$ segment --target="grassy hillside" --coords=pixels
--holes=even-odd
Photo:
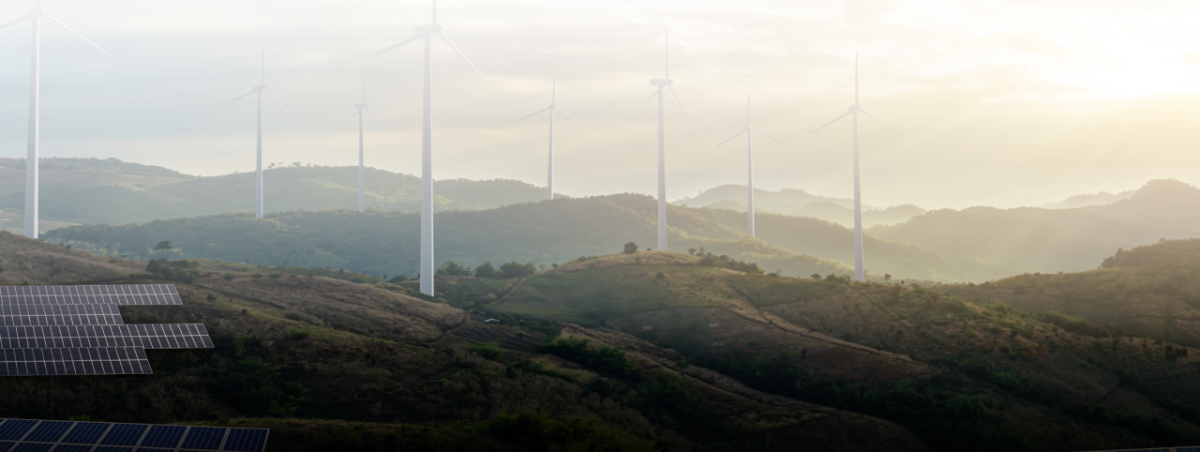
[[[203,322],[218,346],[212,350],[149,350],[154,375],[102,377],[16,377],[0,380],[0,407],[8,416],[48,419],[85,415],[110,422],[203,423],[272,428],[267,451],[417,451],[440,450],[516,451],[583,450],[642,451],[663,450],[802,450],[838,451],[860,448],[893,452],[929,450],[912,432],[891,423],[859,414],[761,393],[703,367],[683,364],[679,354],[628,335],[530,319],[497,325],[481,323],[459,308],[409,297],[407,288],[364,278],[365,285],[313,275],[310,269],[265,268],[221,262],[196,260],[171,263],[187,273],[187,281],[175,281],[184,302],[183,306],[121,308],[126,323]],[[0,255],[7,283],[143,283],[143,265],[127,260],[97,256],[0,232]]]
[[[168,239],[187,256],[260,264],[350,269],[372,273],[393,275],[410,272],[419,254],[419,214],[374,211],[363,214],[341,211],[275,213],[262,222],[245,213],[153,222],[144,225],[80,226],[50,232],[45,237],[48,241],[77,240],[109,248],[116,242],[125,253],[141,250]],[[644,196],[619,195],[585,199],[559,199],[549,202],[521,204],[493,210],[444,212],[437,217],[435,238],[439,261],[450,260],[473,267],[488,261],[498,264],[511,260],[549,266],[581,257],[620,251],[625,243],[654,244],[653,199]],[[701,248],[741,260],[753,259],[772,270],[779,268],[789,274],[843,273],[849,270],[837,263],[792,253],[746,237],[721,225],[705,221],[686,209],[671,207],[674,249]]]
[[[345,211],[275,213],[261,222],[246,214],[225,215],[155,222],[142,225],[82,226],[60,229],[44,236],[48,241],[72,240],[110,249],[119,243],[121,252],[135,253],[169,239],[185,256],[267,264],[349,269],[387,275],[409,273],[419,252],[418,214],[373,211],[365,214]],[[514,260],[548,266],[581,257],[617,252],[629,241],[651,248],[656,241],[654,199],[637,195],[616,195],[583,199],[567,199],[514,205],[494,210],[447,212],[437,215],[435,239],[438,259],[470,266]],[[797,276],[849,272],[843,262],[852,261],[852,234],[848,229],[817,220],[765,214],[759,218],[759,240],[746,236],[739,213],[723,210],[670,207],[669,219],[672,251],[701,249],[738,260],[756,262],[762,269]],[[942,281],[984,280],[1012,273],[970,258],[868,238],[868,269],[876,279],[888,273],[897,278]]]
[[[571,320],[625,332],[682,353],[690,363],[718,370],[755,389],[882,417],[910,428],[936,450],[1093,450],[1200,443],[1200,356],[1190,347],[1127,336],[1115,340],[1089,328],[1104,328],[1083,320],[1024,311],[994,301],[974,302],[930,289],[874,283],[858,284],[839,279],[812,280],[742,273],[704,263],[692,256],[655,252],[578,261],[525,279],[510,296],[495,300],[473,298],[451,301],[508,321],[532,318]],[[457,285],[473,284],[470,279],[459,279]]]
[[[1012,306],[1032,312],[1045,313],[1059,313],[1088,320],[1106,326],[1100,333],[1113,336],[1130,335],[1200,347],[1200,239],[1163,241],[1163,242],[1119,252],[1103,261],[1103,268],[1087,272],[1067,274],[1027,274],[976,286],[957,286],[946,289],[965,298],[1002,300]]]
[[[866,269],[879,276],[890,274],[898,279],[905,278],[950,282],[959,281],[982,281],[1006,276],[1016,273],[1014,269],[991,264],[974,257],[940,251],[922,246],[879,239],[870,235],[864,235],[864,251]],[[853,265],[854,238],[852,229],[817,219],[774,214],[757,214],[756,219],[756,237],[775,246],[795,252]],[[735,229],[745,230],[746,214],[721,209],[696,209],[695,213],[706,220]]]
[[[159,219],[182,218],[236,212],[254,212],[254,176],[252,172],[210,177],[187,176],[168,169],[125,162],[114,159],[45,159],[40,168],[42,221],[100,224],[141,223]],[[295,165],[264,170],[264,205],[268,212],[304,210],[357,209],[358,178],[357,167],[317,167]],[[541,200],[545,195],[544,190],[522,182],[496,179],[487,181],[447,180],[435,182],[435,202],[437,210],[473,210]],[[367,168],[367,207],[380,210],[420,211],[420,181],[418,177]],[[0,159],[0,210],[24,212],[24,160]]]

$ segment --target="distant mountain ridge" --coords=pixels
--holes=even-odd
[[[813,195],[804,190],[798,189],[785,188],[778,191],[755,189],[755,203],[757,211],[764,212],[788,213],[798,210],[809,204],[819,202],[830,203],[849,208],[853,207],[853,200],[849,198],[836,198]],[[693,197],[684,197],[672,202],[672,204],[694,207],[710,207],[723,208],[712,204],[730,201],[740,204],[744,210],[748,198],[747,187],[743,185],[729,184],[705,190]],[[865,210],[875,208],[863,205]]]
[[[254,174],[249,172],[207,177],[191,176],[163,168],[125,162],[115,159],[47,159],[41,163],[40,182],[41,220],[90,224],[142,223],[157,220],[254,211]],[[357,166],[331,167],[292,165],[264,170],[264,203],[267,212],[349,209],[357,207],[358,187]],[[540,201],[546,197],[545,189],[519,181],[498,179],[482,181],[449,179],[435,181],[435,204],[438,211],[488,209],[518,203]],[[367,167],[367,208],[413,212],[420,210],[420,178]],[[0,159],[0,209],[17,216],[24,212],[24,160]]]

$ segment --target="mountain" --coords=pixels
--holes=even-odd
[[[890,240],[915,244],[949,253],[973,256],[991,264],[1032,272],[1080,271],[1097,268],[1103,260],[1119,248],[1127,248],[1154,243],[1162,239],[1200,237],[1200,190],[1177,181],[1151,181],[1128,199],[1104,206],[1063,209],[971,207],[960,211],[949,209],[933,211],[896,225],[874,227],[869,231],[874,236]]]
[[[363,213],[339,211],[277,213],[259,221],[247,214],[233,214],[151,222],[143,225],[101,225],[68,227],[47,233],[45,240],[82,242],[75,246],[137,254],[163,240],[170,240],[186,256],[277,265],[351,269],[376,274],[411,274],[419,251],[419,214],[375,211]],[[445,212],[438,215],[435,234],[438,263],[450,260],[469,266],[513,260],[547,266],[583,257],[620,251],[627,241],[651,248],[656,240],[654,198],[641,195],[616,195],[578,199],[566,199],[520,204],[490,210]],[[840,226],[813,219],[764,214],[759,219],[759,239],[751,238],[745,233],[744,216],[733,211],[669,206],[672,250],[682,252],[692,249],[727,255],[736,260],[755,262],[766,270],[796,276],[844,274],[850,271],[844,262],[852,262],[852,232]],[[977,259],[871,238],[867,241],[873,279],[888,273],[898,278],[938,281],[984,280],[1013,274],[1004,268],[982,263]]]
[[[504,315],[502,324],[489,323],[442,300],[419,300],[409,288],[381,282],[359,284],[314,275],[313,269],[277,268],[265,278],[255,266],[202,260],[168,262],[171,272],[144,273],[145,265],[128,260],[97,256],[0,232],[0,283],[115,284],[173,283],[184,303],[180,306],[127,306],[120,309],[125,323],[203,323],[217,347],[210,350],[147,350],[154,374],[98,377],[10,377],[3,380],[4,396],[0,401],[7,416],[56,420],[78,415],[113,422],[166,423],[271,428],[267,451],[491,451],[495,452],[602,451],[802,450],[832,452],[862,448],[887,452],[923,452],[931,449],[906,428],[878,418],[754,390],[721,373],[685,361],[679,353],[614,330]]]
[[[254,212],[254,172],[208,177],[187,176],[168,169],[124,162],[114,159],[46,159],[40,166],[41,220],[91,224],[120,224],[238,212]],[[264,170],[264,205],[268,211],[357,209],[358,178],[357,167],[320,167],[293,165]],[[496,179],[484,181],[453,179],[435,181],[435,203],[437,211],[486,209],[544,199],[544,189],[518,181]],[[367,206],[375,210],[420,211],[420,178],[367,167]],[[0,210],[19,213],[24,211],[24,160],[0,159]]]
[[[1101,192],[1093,194],[1075,195],[1061,201],[1044,203],[1037,207],[1049,209],[1064,209],[1095,206],[1102,206],[1114,203],[1132,197],[1136,190],[1130,190],[1114,194],[1107,192]]]
[[[927,213],[925,209],[909,204],[897,206],[892,206],[882,210],[866,210],[862,212],[863,227],[868,228],[881,225],[891,225],[905,222],[913,217]],[[837,204],[825,202],[814,202],[798,210],[791,212],[791,215],[803,217],[816,218],[852,228],[854,219],[852,207],[845,207]]]
[[[771,191],[760,189],[755,189],[755,203],[757,211],[783,213],[795,211],[809,204],[816,202],[832,203],[840,206],[852,208],[854,200],[847,198],[833,198],[809,194],[805,190],[793,189],[784,189],[777,191]],[[705,190],[693,197],[685,197],[675,201],[671,204],[693,207],[729,208],[733,204],[719,204],[717,203],[730,202],[740,204],[744,211],[747,200],[747,186],[730,184],[720,186]]]
[[[1152,180],[1127,198],[1108,205],[1085,207],[1080,209],[1108,218],[1132,224],[1154,227],[1167,227],[1194,230],[1200,230],[1200,190],[1193,186],[1176,180]]]
[[[581,259],[528,277],[503,297],[479,296],[488,280],[458,276],[439,283],[456,289],[443,295],[449,303],[505,321],[531,322],[535,319],[575,323],[591,331],[586,338],[632,335],[645,342],[605,341],[625,349],[649,343],[678,352],[687,363],[720,372],[755,390],[875,416],[909,428],[934,450],[1017,451],[1106,450],[1200,443],[1200,378],[1196,378],[1200,359],[1195,348],[1147,340],[1140,330],[1112,339],[1103,326],[1073,317],[1016,309],[990,298],[965,298],[938,290],[894,284],[854,283],[847,278],[799,279],[737,271],[727,261],[658,251]]]

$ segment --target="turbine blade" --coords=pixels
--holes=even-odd
[[[680,100],[674,90],[672,85],[667,85],[667,86],[670,90],[672,94],[676,99],[679,106],[680,106],[681,110],[685,115],[687,114]]]
[[[376,122],[373,117],[373,115],[370,111],[369,108],[364,108],[363,110],[367,112],[368,117],[370,117],[372,121],[372,124],[376,124]]]
[[[455,52],[459,54],[478,75],[483,78],[485,82],[490,83],[484,76],[457,48],[444,34],[439,31],[438,34],[440,36],[450,45]]]
[[[107,55],[108,52],[82,35],[72,29],[48,14],[42,12],[43,16],[61,26],[65,29],[96,48]]]
[[[280,100],[269,91],[269,89],[265,89],[262,91],[264,91],[282,107],[289,115],[290,116],[292,115],[288,109],[284,106]]]
[[[231,100],[231,101],[235,101],[248,96],[255,93],[256,92],[255,90],[251,90],[251,91],[247,93],[237,97]]]
[[[747,128],[746,128],[736,134],[728,139],[715,146],[715,147],[719,147],[724,144],[736,138],[751,129]]]
[[[780,144],[783,144],[780,141],[750,126],[750,130],[759,134]]]
[[[865,110],[860,108],[861,111],[866,114],[873,119],[878,122],[882,125],[895,133],[899,136],[904,136],[898,132]]]
[[[0,25],[0,29],[3,29],[19,23],[29,19],[29,18],[30,17],[27,16],[20,18],[10,22]]]
[[[556,107],[551,106],[537,111],[535,112],[520,118],[515,121],[520,121],[547,111],[551,110]]]
[[[359,116],[361,113],[361,109],[351,115],[351,119],[352,118]]]
[[[648,102],[661,93],[661,87],[653,93],[652,94],[645,102]]]
[[[570,118],[575,120],[581,124],[584,124],[579,120],[564,110],[556,106],[552,108],[554,108],[559,111],[565,114]]]
[[[830,125],[851,114],[853,112],[847,111],[849,112],[844,113],[828,123],[819,127],[811,132],[809,133],[814,133]]]
[[[420,39],[420,36],[414,36],[389,47],[375,53],[371,56],[376,56],[381,54],[395,49],[417,40]]]

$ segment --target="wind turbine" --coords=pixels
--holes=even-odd
[[[235,101],[253,94],[257,94],[257,149],[256,184],[256,192],[255,196],[256,202],[256,218],[262,219],[264,210],[263,203],[263,179],[262,156],[262,93],[265,92],[281,106],[290,116],[291,114],[277,97],[270,92],[265,84],[265,47],[264,45],[262,60],[262,68],[261,83],[253,87],[250,92],[237,97],[231,100]]]
[[[39,144],[40,102],[39,83],[40,73],[39,50],[39,20],[44,18],[57,24],[107,55],[106,51],[80,34],[48,14],[41,7],[41,1],[37,0],[36,8],[29,10],[25,16],[1,25],[0,30],[28,20],[32,26],[28,129],[27,141],[25,218],[24,231],[26,237],[38,239],[39,193]]]
[[[750,120],[750,99],[748,94],[747,101],[747,126],[743,130],[716,146],[718,147],[730,141],[744,133],[747,133],[748,157],[748,227],[749,233],[752,237],[755,236],[754,186],[753,177],[753,134],[757,133],[780,144],[779,141],[752,127]]]
[[[552,100],[550,105],[543,109],[518,119],[518,121],[549,111],[550,115],[549,150],[548,179],[548,199],[553,199],[554,195],[553,185],[554,181],[554,119],[556,110],[562,112],[572,119],[582,124],[582,122],[556,105],[556,81],[552,79]]]
[[[861,204],[859,163],[858,113],[863,113],[898,135],[902,135],[862,108],[859,102],[858,57],[856,53],[855,58],[855,104],[849,107],[848,111],[826,124],[809,133],[814,133],[834,123],[847,116],[852,116],[853,122],[853,162],[855,243],[855,279],[860,282],[865,280],[861,212]]]
[[[434,296],[434,275],[436,270],[434,265],[434,217],[432,161],[432,88],[431,53],[432,39],[435,35],[441,37],[486,82],[487,80],[442,32],[442,26],[437,23],[437,1],[433,0],[432,23],[418,27],[414,31],[414,35],[407,39],[374,54],[378,55],[421,39],[424,39],[424,65],[423,76],[424,82],[422,140],[422,195],[421,240],[420,292],[428,296]]]
[[[365,212],[365,181],[364,158],[363,121],[363,113],[365,112],[370,115],[366,101],[366,77],[364,73],[363,92],[363,103],[353,105],[358,110],[353,116],[359,117],[359,213]]]
[[[650,84],[658,89],[646,100],[648,101],[657,97],[658,115],[658,210],[657,214],[658,234],[658,249],[665,252],[668,248],[666,208],[665,155],[664,102],[664,87],[670,90],[682,110],[683,106],[672,86],[673,82],[669,77],[669,35],[666,35],[664,58],[664,78],[650,80]]]

